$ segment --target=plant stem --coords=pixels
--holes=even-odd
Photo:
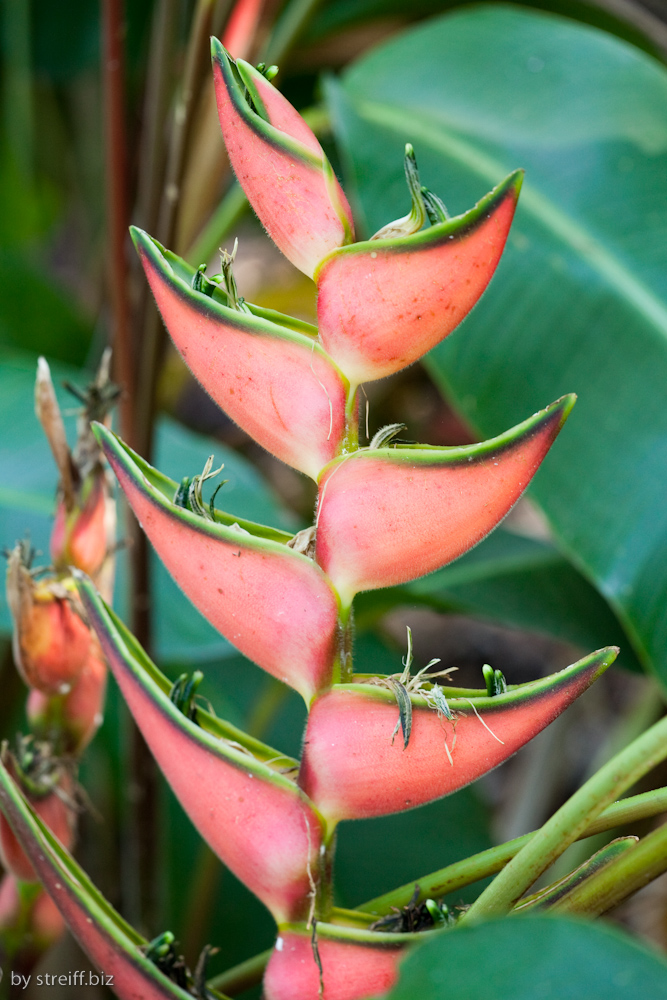
[[[390,912],[392,908],[405,906],[413,896],[416,882],[420,887],[419,901],[432,897],[437,898],[500,871],[536,834],[531,832],[505,844],[495,847],[449,866],[360,905],[356,910],[333,908],[333,919],[366,926],[378,917]],[[635,821],[656,815],[667,810],[667,787],[640,794],[612,804],[582,832],[581,839]],[[208,985],[234,996],[260,981],[272,952],[268,950],[230,969],[211,980]]]
[[[321,0],[292,0],[283,12],[261,54],[261,60],[269,64],[275,63],[279,64],[293,45],[297,37],[314,14]]]
[[[559,913],[570,913],[596,916],[607,911],[663,873],[667,870],[667,823],[663,825],[644,838],[635,846],[610,863],[562,898],[550,909]]]
[[[7,139],[7,147],[11,152],[25,183],[32,184],[34,167],[33,142],[34,123],[31,72],[31,5],[28,0],[8,0],[3,6],[1,22],[4,57],[3,116]]]
[[[166,155],[165,144],[163,138],[172,97],[175,38],[178,15],[178,0],[158,0],[154,8],[143,107],[143,126],[140,140],[138,186],[135,209],[137,224],[149,232],[155,231],[159,210]],[[140,286],[145,292],[145,282]],[[134,258],[138,265],[138,257]]]
[[[188,42],[183,79],[172,122],[165,177],[157,226],[157,237],[165,246],[170,246],[173,240],[184,162],[185,148],[196,98],[207,61],[208,36],[213,10],[213,0],[198,0],[194,14]],[[139,361],[140,390],[137,400],[137,443],[132,447],[149,460],[151,456],[156,387],[164,334],[163,327],[153,303],[147,299]]]
[[[226,234],[231,228],[242,216],[248,208],[247,198],[238,183],[234,182],[229,189],[216,210],[196,240],[188,250],[185,256],[188,262],[196,266],[211,259]]]
[[[231,969],[208,981],[207,986],[224,993],[232,997],[250,988],[260,982],[267,964],[274,949],[267,950],[237,965]]]
[[[667,757],[667,716],[653,726],[605,765],[592,777],[555,813],[506,866],[460,919],[462,923],[507,913],[529,887],[591,824],[609,804],[650,770]]]
[[[420,888],[419,902],[429,898],[438,898],[498,872],[527,845],[535,838],[536,832],[531,832],[506,843],[494,847],[411,882],[361,905],[356,909],[379,916],[389,913],[393,907],[399,908],[406,905],[412,897],[417,883]],[[667,788],[661,788],[625,799],[610,806],[578,835],[580,839],[635,821],[667,811]]]
[[[119,405],[122,434],[131,447],[135,447],[134,401],[135,397],[134,364],[127,282],[127,262],[125,253],[128,221],[127,166],[124,79],[124,24],[122,0],[102,0],[103,70],[106,200],[110,270],[110,282],[112,341],[117,378],[124,391]]]

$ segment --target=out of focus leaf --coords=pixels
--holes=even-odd
[[[641,1000],[667,997],[667,963],[662,956],[638,944],[624,933],[603,924],[549,917],[524,917],[492,921],[472,927],[463,926],[441,935],[418,948],[401,964],[399,981],[388,996],[388,1000],[412,1000],[419,995],[434,1000],[487,1000],[491,994],[494,1000],[534,1000],[551,997],[561,1000]]]
[[[328,87],[331,112],[369,232],[395,216],[405,197],[401,155],[406,139],[414,144],[424,183],[440,195],[454,214],[466,209],[512,169],[523,165],[528,173],[508,248],[489,290],[458,331],[426,359],[430,372],[483,437],[493,436],[564,393],[576,390],[580,398],[567,426],[533,483],[532,494],[549,517],[562,550],[616,610],[641,661],[667,682],[667,414],[663,399],[667,375],[667,202],[664,197],[667,168],[667,71],[641,52],[612,37],[558,18],[489,3],[433,20],[372,51],[345,74],[342,85]]]
[[[405,605],[421,605],[442,612],[464,613],[507,625],[547,634],[588,651],[609,644],[621,645],[619,664],[634,670],[641,669],[632,647],[609,606],[591,584],[551,544],[518,535],[500,528],[459,560],[439,571],[405,586],[363,594],[356,599],[356,620],[360,628],[372,626],[379,616],[394,607]],[[368,672],[362,662],[357,669]],[[396,667],[389,661],[388,672]]]
[[[376,19],[387,23],[396,18],[406,22],[418,20],[462,6],[461,0],[415,0],[408,6],[401,0],[325,0],[318,8],[307,29],[304,42],[317,41],[325,37],[329,37],[359,24],[365,24]],[[599,2],[586,3],[579,0],[516,0],[516,5],[560,14],[607,31],[650,51],[654,49],[647,21],[646,8],[632,2],[613,10]],[[633,8],[638,8],[636,19]],[[637,25],[642,25],[644,30],[639,30]]]
[[[472,788],[466,788],[442,800],[401,814],[356,822],[345,822],[339,826],[336,859],[336,890],[338,904],[350,908],[420,876],[490,847],[488,811]],[[461,891],[448,903],[470,902],[479,892],[479,885],[469,892]]]
[[[91,325],[80,315],[60,289],[35,266],[26,251],[0,249],[0,347],[13,347],[45,354],[73,364],[82,364],[87,356],[91,334]]]

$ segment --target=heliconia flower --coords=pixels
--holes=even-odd
[[[330,682],[336,663],[337,597],[325,575],[313,561],[288,546],[289,534],[217,513],[213,522],[171,502],[178,486],[142,460],[109,431],[97,425],[98,438],[134,512],[170,574],[203,615],[245,655],[279,679],[297,689],[308,702],[315,691]]]
[[[571,410],[576,397],[566,396],[499,436],[479,444],[447,448],[417,445],[363,449],[333,461],[321,475],[317,524],[316,559],[333,582],[343,601],[349,603],[356,592],[395,585],[417,578],[443,566],[474,546],[503,519],[528,485]]]
[[[297,767],[297,762],[242,734],[239,730],[198,709],[194,713],[200,726],[174,704],[169,695],[171,685],[158,671],[115,615],[106,607],[89,582],[80,581],[81,595],[125,700],[167,781],[198,831],[224,863],[266,904],[278,922],[306,917],[318,872],[324,824],[306,797],[281,770]]]
[[[448,795],[496,767],[546,727],[605,671],[619,653],[614,646],[593,653],[554,675],[525,684],[509,687],[505,694],[461,698],[441,687],[447,701],[431,698],[427,692],[409,695],[411,706],[411,730],[399,737],[394,734],[399,713],[394,687],[363,684],[336,685],[316,701],[309,716],[299,783],[330,824],[345,819],[372,817],[403,811]]]
[[[97,639],[93,636],[86,662],[69,692],[63,695],[48,695],[36,689],[30,691],[26,705],[27,718],[33,733],[58,745],[62,752],[76,756],[80,755],[92,739],[102,722],[106,688],[107,667]]]
[[[15,663],[26,684],[49,694],[66,693],[83,668],[89,652],[91,639],[88,627],[81,617],[72,578],[34,580],[25,564],[25,546],[19,543],[10,554],[8,561],[7,584],[8,603],[14,620],[13,645]]]
[[[82,491],[81,504],[76,503],[68,512],[64,499],[60,499],[57,505],[50,545],[52,559],[57,570],[65,570],[71,565],[95,577],[105,561],[108,550],[108,493],[104,473],[100,468],[99,474],[89,476]]]
[[[24,783],[17,775],[16,768],[9,763],[6,768],[16,782],[23,790],[35,811],[63,846],[70,848],[73,842],[75,831],[75,814],[71,806],[64,800],[72,793],[72,780],[67,772],[59,773],[56,790],[52,789],[40,794],[35,790],[27,792]],[[33,867],[22,846],[17,839],[14,832],[4,816],[0,814],[0,858],[5,869],[20,880],[30,882],[39,880]]]
[[[426,940],[432,936],[432,932],[416,935],[377,932],[344,927],[318,922],[314,931],[303,925],[293,925],[281,929],[265,973],[263,987],[265,1000],[319,1000],[322,996],[328,1000],[360,1000],[385,994],[394,984],[397,978],[399,961],[415,940]]]
[[[99,971],[98,985],[112,984],[114,993],[123,1000],[192,1000],[192,993],[176,985],[147,954],[148,942],[131,927],[108,903],[69,854],[65,851],[35,814],[17,789],[4,766],[0,763],[0,805],[16,836],[21,840],[39,878],[59,910],[73,935]],[[220,997],[215,991],[210,991],[212,997]],[[72,985],[85,985],[80,980]]]
[[[391,375],[417,360],[453,331],[479,299],[491,279],[503,251],[516,206],[523,175],[522,171],[514,172],[464,215],[446,220],[408,236],[359,242],[333,251],[318,266],[314,275],[318,288],[318,326],[322,344],[353,385]]]
[[[322,467],[339,453],[346,433],[347,382],[316,340],[316,328],[292,319],[286,326],[279,314],[249,306],[249,312],[232,308],[223,289],[204,279],[206,291],[192,287],[193,270],[142,231],[133,227],[131,233],[165,324],[175,344],[189,368],[218,405],[261,445],[283,461],[316,479]]]
[[[353,220],[347,200],[318,141],[306,123],[279,91],[254,67],[240,59],[235,64],[217,39],[212,39],[212,55],[216,96],[223,137],[232,167],[250,203],[270,236],[285,256],[307,275],[312,276],[318,262],[331,251],[353,240]]]

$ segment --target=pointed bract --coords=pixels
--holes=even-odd
[[[320,264],[315,275],[318,287],[318,324],[322,344],[353,384],[385,377],[416,361],[454,330],[482,295],[499,261],[511,225],[523,175],[520,171],[513,173],[466,214],[403,238],[370,240],[335,251]]]
[[[295,688],[308,700],[315,691],[330,682],[336,654],[337,598],[329,582],[315,562],[273,539],[289,540],[289,535],[228,517],[228,524],[209,521],[173,503],[168,498],[177,485],[152,469],[110,432],[98,425],[96,432],[132,508],[168,571],[203,615],[245,655],[274,676]],[[245,527],[257,528],[257,533],[251,534]]]
[[[309,893],[318,876],[318,859],[323,830],[322,823],[303,793],[279,771],[297,763],[262,745],[264,759],[274,760],[276,770],[254,756],[241,742],[245,736],[237,731],[229,733],[239,739],[224,739],[224,727],[218,722],[216,734],[207,731],[180,711],[169,698],[169,685],[87,581],[80,582],[80,593],[122,694],[160,768],[195,827],[223,862],[268,906],[277,921],[305,918],[310,904]]]
[[[221,301],[221,295],[208,295],[193,289],[187,278],[188,266],[166,252],[142,230],[132,229],[133,238],[166,327],[188,367],[217,404],[252,437],[276,457],[316,479],[324,465],[338,455],[346,432],[346,406],[348,383],[312,336],[257,315],[232,309]]]
[[[594,653],[552,676],[512,688],[494,697],[457,698],[445,689],[452,721],[420,697],[412,695],[412,731],[406,748],[403,739],[393,737],[399,713],[394,692],[386,687],[355,684],[336,686],[316,701],[309,716],[299,783],[329,822],[383,815],[403,811],[448,795],[496,767],[536,735],[581,694],[612,663],[619,651],[613,646]]]
[[[296,925],[281,929],[264,977],[264,1000],[350,1000],[356,1000],[383,995],[393,986],[397,978],[398,964],[407,949],[417,941],[430,938],[429,933],[419,935],[379,933],[317,923],[315,930]]]
[[[576,399],[568,395],[497,438],[478,444],[454,448],[407,446],[364,449],[335,461],[321,474],[316,559],[334,583],[342,599],[348,604],[356,592],[396,585],[434,571],[472,548],[503,519],[528,485],[558,433]]]
[[[66,851],[62,849],[31,810],[12,781],[5,767],[0,763],[0,807],[23,845],[41,881],[58,908],[74,936],[98,970],[103,971],[113,985],[113,992],[122,1000],[191,1000],[193,995],[175,985],[140,949],[148,943],[121,918],[95,888],[82,870]]]
[[[285,256],[310,277],[318,263],[329,252],[353,240],[352,214],[344,194],[318,141],[303,119],[282,95],[251,65],[241,60],[234,64],[220,43],[212,39],[212,53],[215,87],[221,128],[230,162],[249,201],[268,233]]]

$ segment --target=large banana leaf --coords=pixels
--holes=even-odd
[[[531,493],[546,512],[563,552],[595,585],[618,613],[640,659],[667,683],[667,297],[667,71],[649,57],[616,38],[556,17],[490,4],[431,20],[369,53],[328,89],[328,101],[352,188],[369,233],[403,212],[406,199],[401,167],[404,142],[415,145],[423,182],[442,196],[453,214],[463,212],[515,167],[526,167],[527,175],[509,245],[489,290],[458,331],[427,357],[429,371],[482,436],[496,434],[565,392],[576,391],[580,399],[562,436],[535,480]]]
[[[588,1000],[593,997],[608,1000],[642,1000],[647,997],[667,997],[667,966],[662,955],[636,942],[626,934],[612,927],[550,916],[499,919],[474,927],[462,927],[437,937],[412,953],[402,965],[399,982],[389,995],[389,1000],[408,1000],[420,996],[441,1000],[456,995],[457,1000],[487,1000],[492,982],[494,1000],[535,1000],[539,997],[557,997],[561,1000]]]

